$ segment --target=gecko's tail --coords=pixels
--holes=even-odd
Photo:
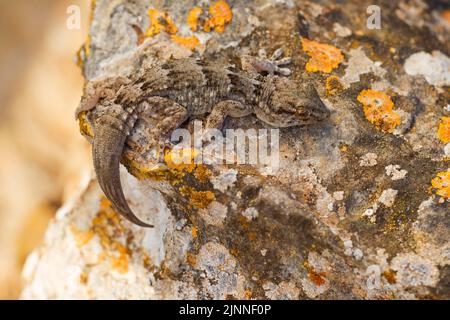
[[[95,128],[95,133],[93,141],[93,161],[95,170],[99,184],[105,195],[112,203],[118,212],[128,220],[137,225],[144,227],[154,227],[142,221],[132,212],[125,198],[121,184],[119,166],[121,156],[127,136],[123,131],[103,123]]]

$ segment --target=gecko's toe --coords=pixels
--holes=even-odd
[[[275,50],[272,55],[271,60],[276,61],[274,60],[278,60],[281,57],[283,56],[284,50],[281,48],[279,48]]]
[[[284,76],[290,76],[292,72],[291,71],[289,68],[282,68],[276,67],[275,70],[275,72]]]

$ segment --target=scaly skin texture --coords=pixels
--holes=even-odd
[[[152,62],[145,58],[141,60],[129,77],[120,76],[93,81],[88,84],[77,112],[77,116],[83,111],[88,111],[94,127],[93,150],[94,166],[99,183],[106,196],[113,204],[119,213],[131,222],[144,227],[152,227],[137,218],[128,205],[121,186],[119,172],[120,158],[130,133],[138,119],[142,119],[148,126],[154,145],[164,145],[169,134],[192,116],[208,114],[206,128],[221,128],[226,116],[239,117],[253,114],[266,123],[279,128],[315,124],[329,117],[329,112],[320,99],[314,87],[305,83],[297,83],[287,78],[274,75],[279,74],[286,76],[290,75],[290,69],[279,67],[291,62],[289,58],[279,59],[283,52],[277,49],[270,60],[266,58],[264,50],[260,52],[259,57],[242,56],[240,68],[187,58],[176,60],[171,60],[161,64]]]

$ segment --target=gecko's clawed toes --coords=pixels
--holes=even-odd
[[[273,61],[278,60],[282,55],[283,57],[284,50],[281,48],[279,48],[275,50],[272,55],[271,60]]]
[[[263,48],[262,48],[258,50],[258,58],[262,60],[267,60],[267,51]]]
[[[280,74],[284,76],[288,76],[292,73],[290,69],[286,68],[279,68],[280,66],[284,66],[289,64],[293,61],[291,57],[283,57],[284,51],[282,48],[277,48],[273,53],[270,59],[266,58],[263,61],[269,66],[266,71],[270,74]]]
[[[292,62],[292,58],[290,57],[286,57],[278,60],[275,60],[274,63],[278,66],[282,66],[290,64]]]
[[[275,70],[275,72],[280,74],[284,76],[290,76],[292,72],[291,71],[289,68],[282,68],[276,67]]]

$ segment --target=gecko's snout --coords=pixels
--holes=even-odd
[[[331,112],[326,106],[320,99],[313,99],[302,105],[296,108],[296,114],[299,119],[305,124],[309,124],[321,122],[325,120],[330,117]]]

